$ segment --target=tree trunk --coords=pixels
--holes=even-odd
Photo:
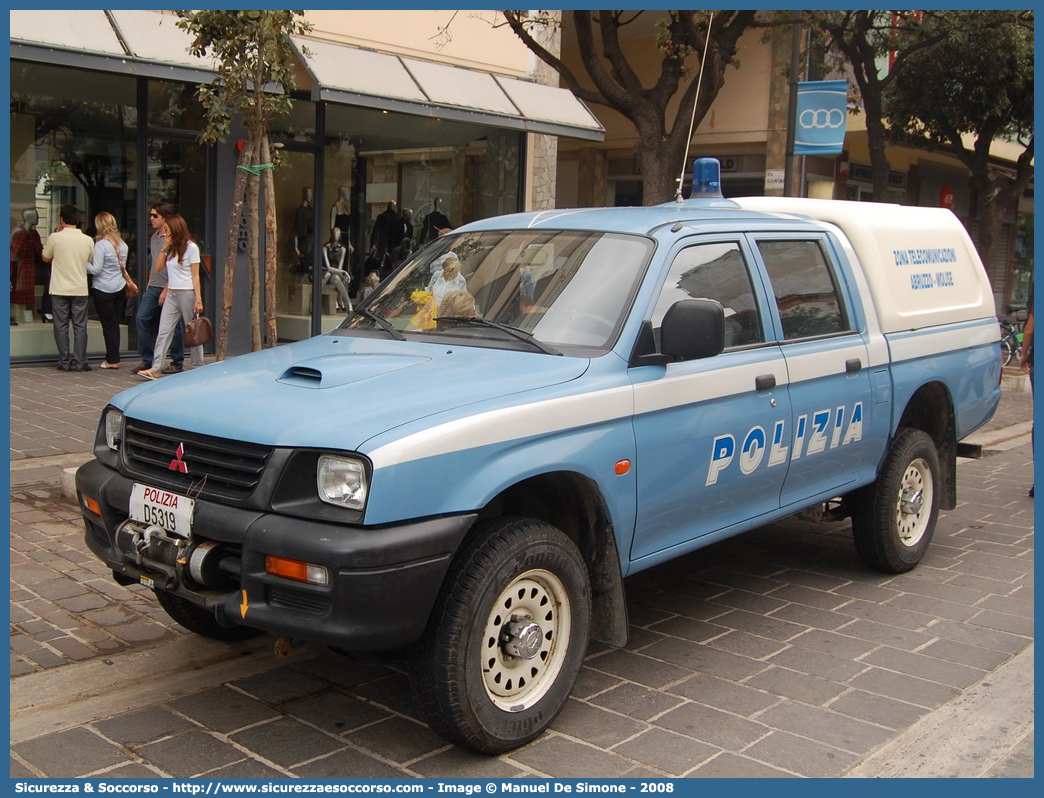
[[[876,202],[888,202],[890,162],[887,156],[888,133],[882,118],[880,97],[869,97],[868,92],[864,91],[864,117],[866,121],[869,152],[873,175],[872,199]]]
[[[238,254],[239,233],[243,210],[248,172],[241,167],[250,166],[252,151],[249,147],[244,146],[241,152],[235,174],[224,263],[224,273],[222,306],[216,348],[216,361],[224,360],[227,355],[227,350],[233,297],[235,270]]]
[[[993,267],[993,262],[995,258],[995,247],[1002,229],[1004,208],[995,189],[992,189],[993,195],[980,196],[979,224],[978,247],[980,257],[987,268],[988,274],[993,275],[998,273]]]
[[[275,210],[275,199],[274,176],[271,168],[265,168],[261,173],[265,210],[265,228],[266,232],[265,245],[265,315],[267,334],[267,347],[277,346],[276,301],[277,224]],[[271,158],[269,134],[266,129],[261,138],[261,163],[268,164]]]
[[[251,351],[259,351],[262,347],[260,316],[260,260],[259,256],[260,242],[258,202],[259,198],[259,177],[253,173],[248,184],[248,220],[250,279],[250,293],[249,298],[251,341]],[[260,140],[256,132],[252,132],[250,145],[254,152],[254,165],[260,164]]]
[[[636,146],[635,151],[643,181],[643,205],[649,206],[671,201],[675,199],[679,178],[685,169],[692,169],[689,164],[683,166],[682,161],[685,151],[684,135],[668,140],[655,133],[652,137],[644,135]],[[643,140],[650,143],[643,146]]]

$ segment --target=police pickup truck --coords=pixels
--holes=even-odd
[[[505,752],[539,736],[565,704],[592,638],[623,646],[628,630],[624,580],[631,574],[799,511],[825,507],[833,520],[850,517],[855,549],[868,567],[894,573],[912,569],[926,553],[940,509],[954,508],[958,442],[990,419],[998,404],[1001,364],[991,286],[960,221],[946,209],[779,198],[726,200],[702,179],[692,199],[652,207],[561,210],[521,214],[470,223],[420,249],[332,332],[132,388],[116,396],[101,414],[93,459],[76,473],[88,545],[122,583],[149,586],[170,616],[192,632],[225,640],[262,632],[348,651],[404,653],[419,713],[446,739],[483,753]]]

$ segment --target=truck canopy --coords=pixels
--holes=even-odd
[[[738,205],[748,210],[810,218],[834,225],[841,229],[853,247],[874,298],[874,307],[883,332],[888,333],[993,317],[995,309],[991,286],[976,249],[959,219],[947,209],[879,203],[792,198],[752,197],[735,200]]]

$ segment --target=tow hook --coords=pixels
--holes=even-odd
[[[291,639],[285,636],[281,636],[276,641],[274,647],[274,653],[277,658],[284,659],[289,657],[292,652],[292,643]]]

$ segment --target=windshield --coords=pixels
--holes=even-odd
[[[579,231],[495,231],[445,236],[420,250],[406,266],[380,286],[368,302],[341,325],[341,330],[376,330],[392,336],[449,337],[476,343],[490,343],[557,353],[556,348],[608,348],[614,340],[654,245],[649,239],[628,235]]]

